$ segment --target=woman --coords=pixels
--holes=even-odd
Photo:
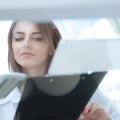
[[[58,43],[61,38],[61,36],[57,28],[54,24],[53,22],[38,23],[22,21],[20,22],[14,22],[11,27],[9,32],[8,41],[9,49],[8,58],[8,62],[10,71],[17,72],[25,73],[28,76],[33,77],[38,76],[42,76],[46,74],[49,67],[50,62]],[[81,120],[108,120],[112,119],[113,120],[118,120],[116,116],[117,116],[120,118],[115,110],[115,113],[114,110],[112,112],[113,106],[107,104],[109,100],[104,102],[107,98],[104,99],[104,95],[102,95],[100,91],[97,91],[94,95],[92,99],[92,101],[95,101],[95,103],[93,102],[89,102],[87,106],[85,108],[83,112],[78,119]],[[107,109],[104,107],[108,106],[112,108]],[[101,103],[101,106],[97,104],[97,101],[100,105]],[[104,109],[101,107],[102,105],[104,108]],[[101,99],[102,101],[98,101]]]

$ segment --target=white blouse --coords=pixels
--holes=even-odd
[[[103,107],[105,111],[110,115],[111,119],[112,120],[120,120],[120,112],[115,104],[106,96],[99,90],[101,89],[97,89],[95,93],[94,94],[91,99],[93,99],[91,100],[97,103],[102,106],[102,109]]]
[[[21,94],[18,88],[17,87],[13,90],[12,91],[8,96],[3,99],[0,99],[0,120],[13,120],[17,107],[18,104],[20,100],[21,96]]]

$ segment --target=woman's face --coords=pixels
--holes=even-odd
[[[26,69],[29,69],[42,68],[46,67],[48,62],[48,58],[51,53],[51,48],[50,41],[46,39],[46,37],[41,34],[41,30],[40,29],[37,25],[37,24],[30,22],[18,22],[15,27],[13,31],[12,44],[13,52],[16,62],[21,66]]]

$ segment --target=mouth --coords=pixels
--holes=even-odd
[[[33,56],[36,55],[30,52],[24,52],[19,55],[24,56]]]

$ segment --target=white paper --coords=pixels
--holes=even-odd
[[[97,39],[93,40],[61,40],[57,48],[53,58],[49,69],[48,72],[49,75],[58,75],[75,74],[86,73],[91,72],[95,72],[106,71],[116,69],[120,69],[120,39],[102,39],[96,40]]]

